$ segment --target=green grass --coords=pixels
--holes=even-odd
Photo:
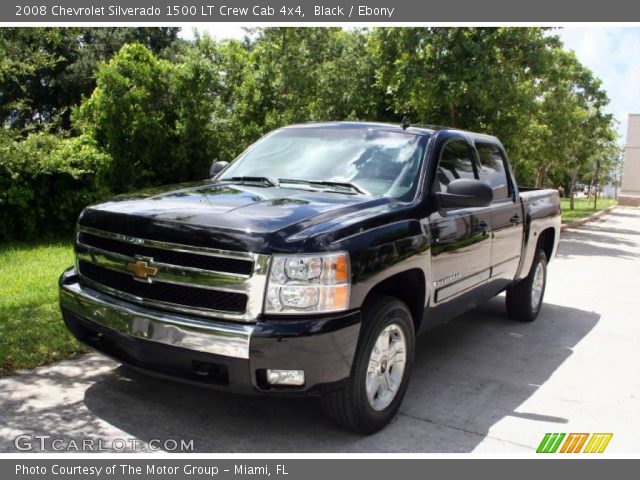
[[[562,223],[570,223],[592,215],[597,212],[617,204],[616,199],[602,198],[598,198],[597,203],[597,209],[593,209],[593,199],[587,201],[587,198],[574,198],[574,210],[569,210],[570,199],[566,198],[561,198],[562,219]]]
[[[47,243],[0,243],[0,376],[8,375],[20,369],[31,368],[58,360],[77,356],[85,350],[68,332],[62,320],[58,305],[57,279],[64,269],[73,264],[73,250],[70,241],[54,241]]]

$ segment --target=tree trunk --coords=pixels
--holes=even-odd
[[[575,209],[574,204],[574,196],[575,186],[577,179],[577,172],[573,171],[571,178],[570,189],[570,210],[574,210]]]
[[[594,174],[592,174],[591,177],[589,185],[589,187],[587,199],[587,203],[589,203],[593,191],[594,181]]]
[[[600,159],[596,160],[596,169],[594,175],[594,183],[595,187],[594,194],[594,209],[597,209],[598,186],[598,178],[600,166]]]
[[[547,169],[546,167],[541,167],[538,172],[538,174],[536,178],[536,183],[535,187],[537,188],[541,188],[543,184],[546,177]]]
[[[278,112],[281,116],[286,109],[286,107],[288,88],[288,82],[287,67],[288,63],[287,54],[287,28],[280,28],[281,38],[281,66],[280,64],[281,72],[280,97],[278,103]],[[281,117],[279,121],[282,121]]]

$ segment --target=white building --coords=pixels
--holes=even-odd
[[[625,151],[621,190],[618,200],[620,205],[640,206],[640,114],[629,114],[627,137],[627,141]]]

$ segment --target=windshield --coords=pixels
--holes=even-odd
[[[401,198],[413,196],[423,156],[426,137],[405,133],[363,128],[295,127],[278,130],[262,139],[236,159],[224,173],[220,180],[242,177],[264,178],[283,187],[309,188],[345,192],[344,187],[336,184],[351,184],[354,192],[365,192],[377,197],[383,196]],[[288,184],[288,180],[306,181]]]

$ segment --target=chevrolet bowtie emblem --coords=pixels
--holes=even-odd
[[[159,269],[148,265],[148,261],[142,260],[136,260],[136,262],[131,262],[126,265],[126,270],[133,273],[136,278],[143,279],[147,279],[156,275]]]

